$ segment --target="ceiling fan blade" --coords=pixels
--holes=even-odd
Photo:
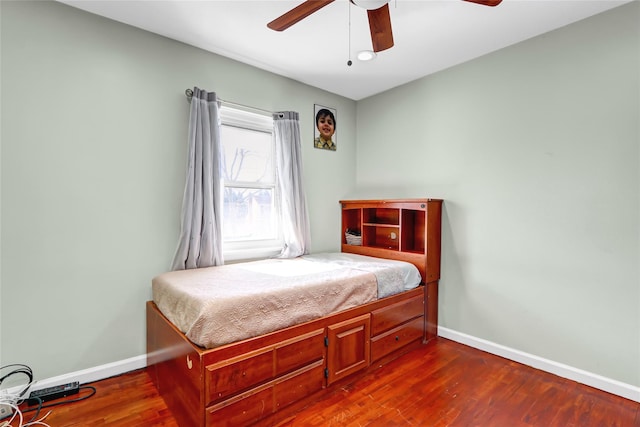
[[[390,48],[394,45],[389,8],[388,3],[379,8],[374,10],[367,10],[372,41],[373,48],[374,52],[379,52]]]
[[[274,20],[267,24],[267,27],[276,31],[282,31],[288,28],[303,19],[325,6],[336,0],[306,0],[306,1],[297,6]]]
[[[495,6],[499,5],[502,1],[503,0],[463,0],[469,2],[476,3],[481,5],[490,6]]]

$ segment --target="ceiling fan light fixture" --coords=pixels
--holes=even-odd
[[[389,3],[390,0],[351,0],[352,3],[359,7],[369,10],[374,10],[378,9],[388,3]]]
[[[363,61],[370,61],[376,58],[376,53],[370,50],[364,50],[359,52],[358,51],[357,58],[358,60]]]

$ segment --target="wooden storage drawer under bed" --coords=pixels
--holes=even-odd
[[[422,337],[424,325],[424,315],[401,325],[382,334],[372,338],[371,343],[371,360],[374,361],[379,359]]]
[[[420,295],[404,301],[393,304],[381,309],[376,310],[372,312],[372,317],[371,334],[374,336],[393,328],[416,317],[424,315],[424,297]]]
[[[324,329],[318,329],[307,334],[250,352],[237,357],[225,360],[205,367],[206,402],[212,403],[229,397],[276,378],[286,373],[318,361],[323,362],[325,358]]]
[[[424,296],[417,296],[410,299],[404,300],[372,312],[371,343],[371,361],[375,361],[415,341],[420,340],[424,331]]]
[[[236,426],[243,427],[252,424],[276,412],[277,410],[320,390],[324,387],[324,361],[320,360],[305,367],[285,375],[248,391],[216,404],[212,405],[206,409],[205,426],[226,427]]]

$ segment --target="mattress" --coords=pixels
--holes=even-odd
[[[212,348],[264,334],[350,308],[418,286],[421,280],[417,268],[409,263],[344,253],[327,253],[301,256],[291,259],[272,259],[204,268],[168,272],[154,277],[152,281],[153,300],[161,312],[196,345],[206,348]]]

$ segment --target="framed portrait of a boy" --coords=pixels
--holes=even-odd
[[[316,148],[336,151],[337,145],[336,120],[337,113],[336,109],[315,104],[314,105],[314,116],[315,120],[314,131],[314,147]]]

